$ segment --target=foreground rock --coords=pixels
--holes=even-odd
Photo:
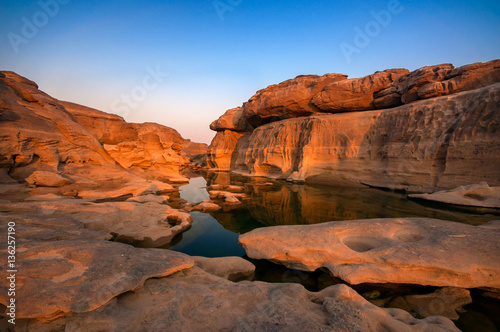
[[[3,218],[13,218],[22,219],[25,214],[36,214],[41,218],[60,218],[67,217],[80,223],[85,227],[92,230],[103,232],[113,236],[115,241],[147,247],[160,247],[171,242],[174,237],[190,228],[193,220],[189,214],[174,209],[167,205],[150,202],[146,203],[126,202],[115,202],[95,203],[72,199],[60,199],[54,200],[47,200],[29,201],[29,203],[22,203],[0,202],[0,211],[10,213]]]
[[[376,219],[336,222],[303,226],[280,226],[257,229],[240,236],[239,240],[244,247],[249,257],[257,259],[267,259],[295,269],[314,271],[319,268],[326,268],[331,274],[352,284],[369,283],[400,283],[469,288],[485,287],[500,288],[500,246],[499,233],[486,228],[434,219],[420,218],[407,218],[403,219]]]
[[[493,208],[500,209],[500,187],[490,187],[486,182],[481,182],[483,183],[465,186],[461,186],[455,189],[446,191],[441,191],[430,194],[414,194],[408,196],[411,198],[422,199],[424,200],[442,203],[467,206]]]
[[[144,286],[137,290],[114,299],[105,306],[93,312],[64,317],[51,322],[23,321],[19,327],[21,331],[31,331],[76,330],[81,329],[105,331],[235,331],[319,331],[323,330],[344,331],[377,331],[382,325],[386,330],[401,331],[458,331],[451,321],[443,317],[430,317],[422,320],[414,318],[408,313],[399,309],[383,309],[370,304],[348,286],[340,285],[330,287],[318,293],[307,292],[300,284],[270,284],[259,282],[246,282],[234,283],[212,275],[198,268],[191,268],[165,278],[147,281]]]
[[[423,192],[431,192],[484,181],[493,186],[500,186],[500,170],[496,165],[500,164],[500,114],[497,110],[500,106],[500,60],[495,60],[484,64],[480,63],[456,68],[449,64],[422,68],[410,73],[404,70],[389,70],[357,79],[348,79],[339,76],[320,90],[311,95],[320,79],[300,77],[260,91],[238,110],[230,110],[211,126],[217,133],[208,150],[207,161],[209,167],[216,170],[228,170],[245,175],[285,179],[292,181],[307,181],[319,175],[326,183],[337,183],[339,178],[372,186]],[[332,78],[329,73],[322,78],[327,81]]]
[[[84,239],[42,242],[27,242],[19,243],[16,260],[22,263],[22,273],[17,274],[17,284],[22,285],[16,292],[16,319],[29,318],[40,318],[49,319],[70,313],[81,313],[96,310],[118,295],[141,286],[146,279],[153,277],[162,277],[193,266],[193,260],[188,256],[167,250],[137,249],[127,245],[96,240]],[[7,290],[3,282],[0,300],[3,305],[8,303]],[[2,267],[2,280],[6,278],[7,267],[5,263]],[[7,262],[6,252],[2,252],[2,262]]]

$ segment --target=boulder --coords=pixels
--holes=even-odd
[[[213,202],[214,201],[209,201],[205,202],[202,202],[192,207],[192,210],[197,210],[206,212],[207,211],[216,211],[221,209],[221,207]]]
[[[363,111],[375,109],[376,107],[374,95],[391,87],[394,81],[406,74],[410,72],[406,69],[393,69],[380,72],[361,78],[344,80],[331,83],[328,85],[319,93],[312,98],[311,103],[324,112],[333,113],[355,111]],[[398,106],[402,102],[397,98],[393,98],[393,94],[389,94],[391,98],[385,98],[381,100],[385,95],[378,95],[378,100],[377,105],[380,107],[386,106],[387,107]]]
[[[143,284],[146,279],[154,277],[163,277],[193,266],[194,262],[190,257],[183,254],[166,250],[139,249],[123,244],[87,239],[72,239],[70,240],[20,243],[16,256],[22,267],[22,273],[16,274],[16,283],[21,286],[16,290],[16,319],[35,318],[51,319],[70,313],[82,313],[96,310],[118,295],[137,288]],[[1,251],[2,270],[1,275],[5,281],[7,271],[7,251]],[[6,284],[3,283],[0,299],[1,304],[7,305],[8,301]]]
[[[402,76],[396,81],[394,85],[397,91],[401,96],[402,103],[408,104],[419,99],[418,90],[422,87],[432,83],[444,80],[448,73],[455,68],[452,64],[439,64],[441,65],[430,66],[426,66]]]
[[[299,76],[294,79],[288,80],[276,85],[272,85],[259,91],[246,102],[242,105],[243,115],[249,125],[255,128],[264,124],[285,119],[306,116],[317,113],[317,108],[311,103],[311,99],[328,85],[335,82],[346,80],[348,76],[340,74],[327,74],[323,76],[311,75],[305,75]]]
[[[209,168],[216,168],[220,171],[229,171],[232,167],[232,155],[235,150],[239,140],[247,135],[238,132],[226,130],[217,133],[207,151],[207,163]]]
[[[108,154],[124,168],[137,168],[156,171],[167,176],[179,176],[179,166],[189,163],[188,159],[182,151],[185,144],[190,144],[191,148],[197,147],[195,143],[186,140],[174,129],[154,123],[146,123],[138,124],[125,122],[123,118],[87,107],[68,102],[59,101],[67,111],[73,115],[77,122],[87,129],[101,143]]]
[[[254,129],[246,121],[242,107],[238,107],[229,110],[217,120],[216,120],[210,124],[210,129],[217,132],[226,130],[230,130],[240,132],[251,131]]]
[[[418,98],[423,99],[432,98],[440,96],[484,87],[495,83],[500,82],[500,60],[498,59],[485,63],[478,63],[467,65],[449,70],[442,81],[428,83],[417,90]]]
[[[308,271],[314,271],[319,268],[325,268],[333,275],[351,284],[370,283],[400,283],[467,288],[485,287],[500,288],[500,262],[498,258],[500,251],[500,241],[496,232],[492,232],[485,228],[435,219],[421,218],[395,218],[391,219],[373,219],[350,221],[339,221],[313,225],[279,226],[256,229],[238,237],[250,258],[265,259],[282,264],[290,268]]]
[[[28,184],[37,186],[50,187],[61,187],[70,184],[72,181],[58,174],[53,173],[49,172],[39,171],[34,171],[30,176],[25,179]]]
[[[498,116],[500,80],[500,59],[484,63],[477,63],[456,68],[450,64],[424,67],[412,72],[404,69],[387,70],[360,78],[348,79],[345,75],[329,74],[320,77],[312,75],[298,77],[259,91],[240,108],[230,110],[211,126],[217,133],[208,149],[207,164],[212,170],[237,172],[247,176],[262,176],[300,182],[317,175],[332,174],[324,183],[336,183],[339,176],[351,182],[392,189],[422,192],[449,189],[468,183],[488,182],[492,186],[500,186],[500,175],[498,167],[499,143]],[[245,133],[234,124],[244,120],[255,130]]]

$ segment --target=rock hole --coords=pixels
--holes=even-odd
[[[343,238],[343,243],[352,250],[358,252],[366,252],[374,249],[381,246],[381,242],[380,239],[376,238],[359,236],[356,236],[352,237],[348,237],[344,239]]]

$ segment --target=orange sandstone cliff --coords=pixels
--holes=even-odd
[[[345,75],[335,74],[301,76],[261,90],[240,107],[229,110],[209,127],[217,133],[209,147],[207,162],[212,169],[230,171],[247,175],[286,179],[292,181],[312,181],[316,177],[349,180],[373,186],[414,191],[435,191],[483,181],[495,186],[500,184],[500,60],[478,63],[456,68],[449,63],[422,68],[412,72],[405,69],[386,70],[362,78],[348,79]]]
[[[146,171],[161,175],[167,179],[179,177],[179,168],[189,162],[189,155],[203,153],[207,145],[186,140],[174,129],[153,123],[138,124],[125,122],[121,117],[72,103],[57,100],[39,90],[37,84],[12,72],[0,72],[0,172],[4,180],[9,176],[17,180],[22,180],[37,170],[58,173],[72,172],[71,168],[101,166],[118,170],[129,169],[138,172]]]

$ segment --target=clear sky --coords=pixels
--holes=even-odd
[[[54,97],[122,115],[129,122],[155,122],[175,128],[186,138],[209,143],[215,134],[208,129],[209,124],[230,108],[241,105],[259,89],[304,74],[344,73],[354,78],[391,68],[406,68],[413,70],[426,65],[452,63],[456,66],[500,58],[500,1],[427,0],[351,1],[246,0],[92,1],[70,0],[12,1],[0,0],[0,69],[14,71],[38,83],[40,88]]]

